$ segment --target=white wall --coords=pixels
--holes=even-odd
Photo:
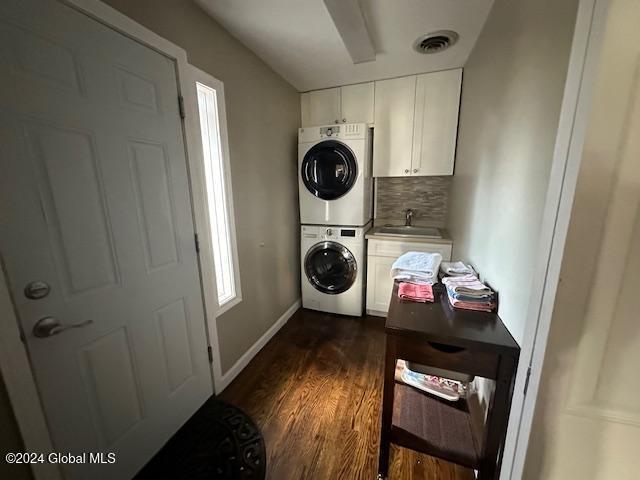
[[[578,0],[496,0],[482,33],[465,66],[455,173],[450,197],[449,226],[454,243],[453,257],[470,261],[493,288],[499,292],[499,314],[517,341],[522,344],[529,296],[554,146]]]

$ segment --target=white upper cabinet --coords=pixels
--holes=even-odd
[[[411,174],[412,149],[414,119],[416,84],[416,76],[410,76],[375,82],[374,135],[373,158],[373,176],[405,176]]]
[[[456,69],[420,75],[417,77],[416,92],[415,117],[413,134],[412,175],[453,175],[462,75],[462,69]]]
[[[341,96],[340,88],[333,88],[331,89],[319,90],[305,93],[301,95],[302,115],[302,126],[324,125],[338,123],[341,118]]]
[[[375,82],[375,109],[374,120],[375,126],[373,160],[373,175],[377,177],[388,176],[414,176],[453,175],[462,74],[462,69],[450,70]]]
[[[362,122],[369,123],[373,123],[374,119],[374,82],[358,84],[341,87],[341,123],[357,123]]]
[[[454,167],[462,76],[462,68],[456,69],[308,92],[301,94],[302,127],[343,123],[362,123],[374,124],[373,167],[373,177],[453,175]]]
[[[340,123],[373,123],[374,83],[367,83],[301,93],[302,127]]]

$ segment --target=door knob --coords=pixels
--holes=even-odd
[[[62,332],[63,331],[74,328],[81,328],[94,322],[92,320],[88,320],[68,325],[60,324],[58,320],[54,317],[48,316],[40,319],[33,327],[33,333],[35,337],[44,338],[52,336]]]

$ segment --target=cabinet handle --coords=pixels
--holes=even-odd
[[[334,123],[337,124],[339,124],[339,122],[340,124],[339,119],[335,119]]]
[[[445,353],[452,353],[450,354],[459,353],[465,351],[466,349],[462,347],[445,344],[438,343],[434,342],[429,342],[428,340],[427,344],[436,350]]]
[[[348,122],[347,121],[346,118],[343,118],[342,121],[344,123]]]
[[[419,169],[415,169],[414,168],[413,173],[418,173]]]
[[[406,170],[403,172],[408,173],[411,171],[409,169],[404,169]]]

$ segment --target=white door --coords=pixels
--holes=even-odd
[[[638,459],[640,440],[640,330],[638,300],[640,289],[640,29],[640,0],[612,0],[599,62],[593,102],[562,267],[536,411],[525,469],[525,479],[631,480],[639,478]]]
[[[309,115],[308,124],[311,126],[323,125],[339,123],[341,120],[341,101],[340,88],[327,89],[314,91],[309,92]]]
[[[367,296],[366,300],[367,310],[374,312],[386,313],[388,310],[393,287],[393,280],[390,275],[391,268],[396,259],[392,257],[387,257],[369,256],[367,267],[367,288],[366,290]]]
[[[73,479],[126,479],[135,474],[212,393],[203,310],[199,280],[182,132],[177,103],[175,62],[58,2],[38,0],[4,0],[0,5],[0,248],[55,448],[60,452],[113,452],[117,456],[115,465],[63,465],[65,475]],[[49,322],[78,327],[57,332]],[[41,322],[41,338],[33,334],[37,322]]]
[[[411,176],[411,169],[416,81],[416,75],[375,82],[375,94],[374,117],[375,127],[373,157],[373,176]]]
[[[358,84],[341,87],[341,122],[346,123],[360,123],[358,122],[373,123],[374,111],[374,82]]]
[[[412,175],[424,176],[429,175],[453,175],[456,146],[462,75],[462,68],[420,75],[417,78],[412,160]]]

